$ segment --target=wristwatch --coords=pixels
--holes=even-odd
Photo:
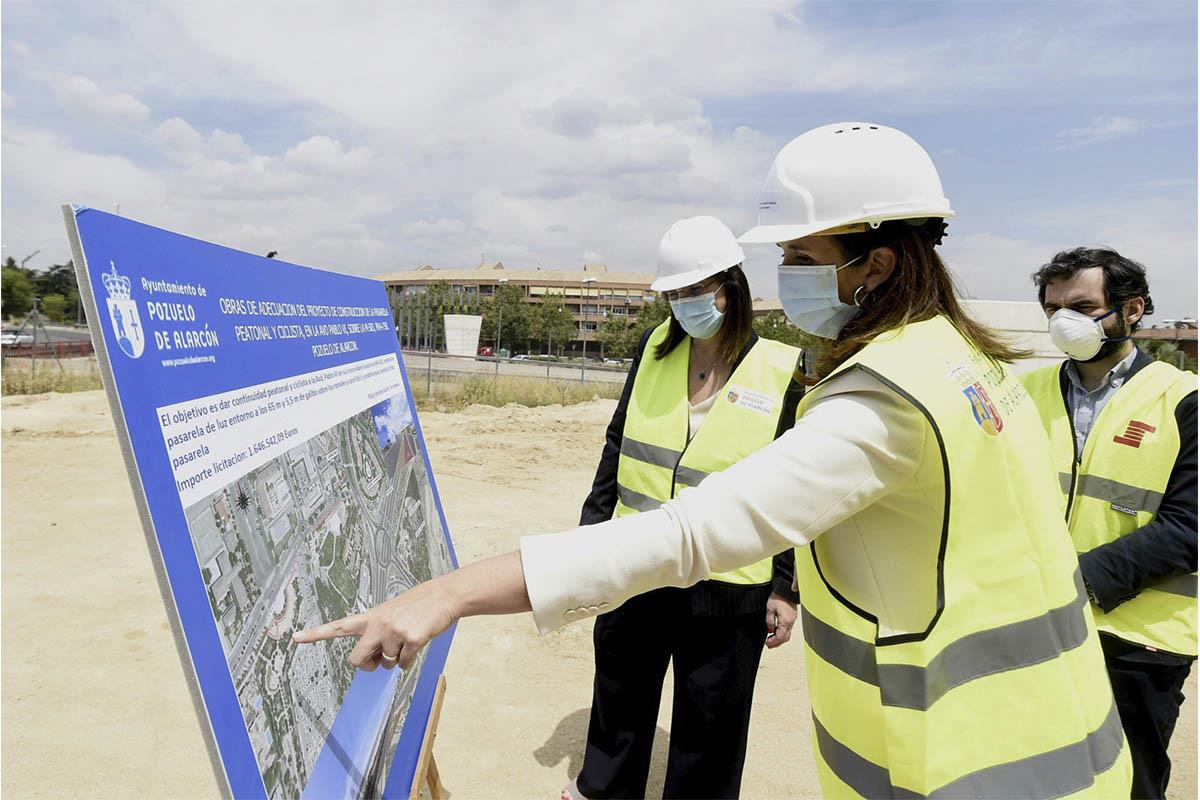
[[[1087,598],[1090,603],[1099,606],[1099,602],[1093,589],[1087,579],[1082,578]]]

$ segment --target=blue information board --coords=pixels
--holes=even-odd
[[[291,632],[365,609],[457,565],[401,357],[385,288],[381,282],[283,263],[197,240],[89,208],[63,207],[79,285],[127,468],[166,606],[220,783],[236,798],[408,797],[438,677],[443,668],[453,629],[431,643],[411,669],[358,673],[347,662],[351,640],[297,646]]]

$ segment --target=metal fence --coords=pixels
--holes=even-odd
[[[436,352],[405,350],[403,354],[405,367],[410,383],[416,391],[421,385],[429,395],[434,383],[456,382],[473,376],[488,377],[511,377],[535,380],[584,382],[620,384],[624,382],[628,373],[627,367],[564,359],[558,360],[521,359],[478,356],[454,356]]]
[[[0,345],[0,352],[5,358],[54,359],[89,357],[95,354],[91,340],[70,341],[9,344]]]

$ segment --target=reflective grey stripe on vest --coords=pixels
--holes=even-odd
[[[661,505],[661,501],[630,489],[618,483],[617,489],[618,499],[622,504],[639,512],[643,512],[655,510]]]
[[[880,687],[882,704],[925,711],[952,689],[976,679],[1045,662],[1082,645],[1087,639],[1086,607],[1087,601],[1079,569],[1073,575],[1078,595],[1071,602],[1037,617],[966,635],[946,646],[925,667],[899,664],[877,664],[874,645],[843,633],[814,617],[802,607],[802,623],[805,640],[816,654],[839,670],[857,679]]]
[[[697,486],[709,473],[689,467],[678,465],[683,453],[666,447],[641,442],[625,436],[622,440],[621,454],[644,463],[674,471],[676,481],[685,486]]]
[[[1165,592],[1185,597],[1197,598],[1197,574],[1189,574],[1175,577],[1156,584],[1148,588],[1158,591]]]
[[[691,487],[698,486],[703,479],[707,477],[709,473],[692,468],[680,465],[675,471],[675,478],[678,483],[682,485]]]
[[[1088,497],[1136,511],[1143,511],[1155,515],[1163,499],[1162,493],[1141,488],[1110,479],[1097,476],[1084,474],[1079,476],[1076,486],[1076,495]]]
[[[831,735],[814,715],[813,719],[819,751],[834,774],[862,796],[873,798],[979,798],[983,800],[1006,800],[1017,797],[1061,797],[1092,786],[1097,776],[1105,772],[1115,764],[1124,745],[1124,737],[1117,708],[1114,702],[1101,725],[1082,740],[1047,752],[983,769],[955,780],[925,795],[892,785],[888,770],[864,758]]]
[[[1061,489],[1064,494],[1070,492],[1071,490],[1072,481],[1073,477],[1071,473],[1066,473],[1060,472],[1059,474]]]
[[[803,604],[803,595],[800,609],[802,630],[805,641],[814,653],[841,671],[866,683],[878,686],[878,674],[873,643],[865,642],[842,632],[813,616]]]
[[[652,465],[673,470],[683,453],[669,448],[637,441],[627,436],[622,436],[621,455]]]

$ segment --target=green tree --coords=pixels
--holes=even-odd
[[[499,284],[493,296],[483,302],[482,311],[481,338],[495,342],[497,351],[507,342],[512,350],[512,345],[525,342],[530,338],[531,320],[531,308],[525,301],[524,291],[521,287],[508,284]],[[497,341],[497,322],[499,324],[502,341]]]
[[[782,311],[772,311],[753,320],[753,328],[760,337],[778,341],[808,350],[814,350],[822,346],[822,341],[818,338],[806,333],[788,322]]]
[[[634,340],[635,346],[646,329],[655,328],[671,315],[670,305],[663,295],[659,293],[651,303],[642,306],[638,313],[634,323],[635,333]]]
[[[638,342],[635,331],[635,326],[630,324],[626,316],[609,314],[598,330],[598,338],[602,345],[606,356],[613,358],[625,358],[631,355]]]
[[[72,262],[68,261],[64,264],[55,264],[43,271],[35,273],[34,284],[37,295],[41,297],[57,294],[67,298],[73,291],[77,292],[76,276]]]
[[[28,313],[32,306],[34,291],[33,283],[27,271],[17,266],[14,260],[10,257],[6,261],[0,273],[0,309],[5,316],[14,317]]]
[[[67,298],[60,294],[55,293],[46,295],[41,299],[41,309],[47,318],[56,322],[63,322],[67,320],[67,315],[69,308]]]
[[[433,338],[432,347],[436,350],[440,344],[444,344],[445,340],[444,319],[444,314],[449,313],[448,309],[451,299],[451,290],[449,285],[445,280],[429,285],[425,295],[426,306],[431,317]]]
[[[547,295],[539,305],[532,307],[530,336],[538,342],[547,344],[547,355],[551,355],[551,349],[557,346],[559,350],[578,335],[578,326],[572,314],[565,306],[561,297],[557,295]]]
[[[1162,361],[1192,372],[1197,372],[1197,359],[1189,357],[1181,351],[1177,344],[1168,340],[1155,339],[1151,340],[1140,340],[1137,345],[1156,361]]]

